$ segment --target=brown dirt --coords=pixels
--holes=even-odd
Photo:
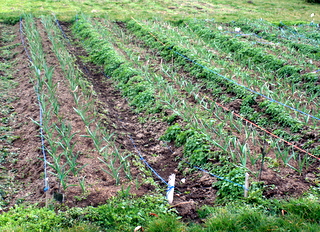
[[[180,192],[175,196],[174,205],[186,201],[192,201],[192,204],[182,204],[176,207],[185,218],[196,218],[196,209],[205,203],[212,203],[215,197],[215,190],[210,186],[215,178],[204,179],[197,183],[200,174],[190,175],[184,185],[180,180],[186,177],[177,169],[178,163],[175,159],[177,155],[181,155],[181,150],[173,153],[157,139],[163,133],[167,126],[165,122],[149,121],[143,124],[138,122],[139,115],[135,114],[121,95],[119,91],[114,88],[112,81],[108,79],[101,73],[101,69],[92,64],[84,64],[79,57],[87,55],[82,48],[70,46],[70,50],[77,58],[77,63],[87,79],[93,85],[93,89],[97,94],[95,101],[95,106],[100,114],[99,119],[108,131],[116,133],[116,142],[122,151],[128,151],[137,156],[136,147],[154,169],[166,180],[171,173],[177,173],[177,183],[176,187]],[[43,190],[44,186],[42,154],[40,148],[39,127],[30,120],[39,121],[39,108],[33,84],[30,80],[34,75],[22,45],[16,48],[18,60],[14,77],[19,80],[19,84],[15,90],[18,99],[12,104],[17,114],[12,124],[14,133],[20,137],[13,144],[12,149],[18,153],[17,162],[7,162],[5,165],[8,170],[12,170],[16,189],[24,189],[11,195],[10,207],[21,201],[44,204],[46,196]],[[81,153],[78,162],[82,165],[87,164],[80,176],[85,176],[88,193],[83,195],[79,186],[68,187],[65,192],[65,204],[69,206],[83,206],[103,204],[109,198],[117,194],[121,190],[121,186],[115,186],[114,180],[101,170],[102,164],[97,158],[98,154],[94,153],[92,143],[86,138],[79,136],[85,133],[84,126],[78,116],[71,108],[75,106],[66,80],[59,66],[59,62],[51,49],[51,43],[47,38],[42,25],[38,20],[37,25],[41,36],[47,63],[55,67],[54,76],[54,83],[59,83],[58,100],[61,106],[60,113],[72,126],[74,132],[78,132],[75,139],[76,145],[75,150]],[[125,188],[131,184],[131,192],[139,196],[147,194],[156,187],[144,183],[138,190],[134,186],[134,181],[130,182],[122,178],[122,182]],[[58,190],[57,179],[50,174],[49,179],[50,188],[48,192],[50,200]],[[132,172],[133,178],[142,181],[143,175],[136,166],[132,166]],[[19,24],[12,28],[15,32],[17,37],[15,42],[19,43]],[[68,184],[78,184],[78,179],[70,176]],[[204,183],[209,180],[206,188],[199,188],[199,183]],[[160,182],[161,186],[166,187]]]
[[[133,46],[133,49],[140,52],[141,60],[143,60],[145,56],[148,56],[148,65],[152,66],[153,71],[164,77],[168,75],[157,68],[162,65],[163,61],[162,57],[158,54],[154,56],[154,49],[151,49],[147,46],[141,41],[134,36],[130,35],[132,39],[131,40],[131,44],[127,46],[132,46],[132,43],[139,46]],[[202,81],[198,79],[191,75],[182,68],[177,66],[177,71],[181,77],[191,80],[194,85],[198,85],[202,86],[200,96],[203,97],[202,94],[211,99],[211,94],[212,90],[206,88]],[[193,96],[188,94],[183,88],[169,78],[166,78],[167,81],[180,91],[181,95],[186,97],[188,101],[192,104],[197,103]],[[236,99],[224,105],[229,110],[239,114],[240,108],[242,103],[242,99]],[[256,112],[264,112],[264,109],[259,106],[259,103],[265,100],[262,96],[257,96],[256,103],[251,106]],[[279,124],[274,122],[272,125],[268,125],[267,130],[272,131],[279,128],[283,127]],[[303,133],[297,133],[302,136],[301,140],[297,141],[296,144],[303,144],[307,141],[308,137]],[[225,87],[222,87],[224,94],[229,98],[235,98],[235,94],[229,92]],[[116,22],[118,26],[122,28],[125,33],[129,34],[124,23],[120,22]],[[241,141],[245,141],[246,140],[242,134],[237,133],[238,138],[239,136]],[[310,131],[307,133],[312,133],[309,127],[305,127],[302,131]],[[318,141],[312,145],[308,148],[314,148],[318,146]],[[291,133],[289,128],[284,128],[289,134]],[[265,118],[269,118],[268,114],[266,114],[261,117]],[[231,126],[227,125],[225,126],[227,129]],[[218,98],[217,102],[219,102],[223,105]],[[250,147],[254,146],[250,143]],[[255,78],[254,76],[251,78]]]
[[[27,59],[22,46],[18,46],[14,51],[18,53],[15,59],[19,61],[15,67],[14,78],[19,81],[19,84],[15,90],[15,95],[20,98],[11,104],[17,114],[13,122],[11,122],[11,126],[16,136],[19,136],[19,139],[15,140],[10,150],[18,154],[16,162],[9,162],[4,164],[4,165],[14,177],[17,189],[24,189],[24,191],[20,191],[13,196],[12,205],[19,199],[25,199],[29,197],[30,200],[41,197],[43,194],[43,179],[39,178],[43,170],[43,162],[40,161],[41,155],[39,148],[40,144],[38,126],[30,119],[39,120],[39,107],[37,104],[37,98],[34,91],[33,85],[30,81],[31,73],[29,67],[29,63]],[[19,43],[19,33],[18,35],[19,25],[17,25],[12,28],[17,36],[14,43]],[[24,184],[28,183],[30,188],[25,188]]]
[[[314,172],[317,172],[317,162],[319,161],[314,160],[310,167],[301,174],[298,173],[289,167],[280,162],[280,166],[276,168],[272,168],[272,164],[265,164],[261,175],[261,179],[254,177],[250,177],[255,181],[263,181],[266,187],[265,189],[264,196],[270,197],[299,196],[309,189],[310,185],[313,185],[312,181],[306,179],[306,177]],[[134,36],[131,35],[131,42],[140,47],[134,47],[134,51],[139,51],[142,60],[144,56],[148,56],[149,64],[151,67],[155,67],[154,71],[165,77],[168,75],[157,70],[157,67],[164,62],[158,54],[154,56],[154,50],[150,48]],[[242,99],[236,99],[225,106],[238,114],[242,103]],[[240,141],[244,141],[250,145],[250,148],[258,154],[260,149],[260,148],[249,141],[244,134],[235,133],[237,137]],[[176,71],[182,76],[191,80],[193,84],[199,84],[201,81],[192,76],[181,68]],[[302,133],[301,132],[302,139],[293,143],[301,147],[310,137]],[[175,86],[181,93],[181,95],[187,95],[185,91],[177,84],[173,82],[170,78],[166,78],[167,81]],[[262,163],[257,163],[254,167],[248,164],[248,169],[258,171]],[[202,86],[201,93],[210,97],[210,90]],[[317,138],[316,134],[312,133],[309,128],[304,128],[313,138]],[[125,33],[130,33],[125,29],[125,24],[117,22],[118,25],[122,28]],[[257,104],[252,106],[257,111],[262,113],[263,110]],[[270,158],[275,159],[275,155],[272,151],[266,155]],[[192,105],[195,101],[191,96],[186,98]],[[310,146],[310,148],[314,148],[318,146],[320,141],[319,141]],[[297,166],[296,162],[291,161],[290,164],[295,167]],[[257,97],[257,102],[262,101],[261,97]],[[260,144],[265,143],[260,137]],[[229,124],[224,127],[228,130]],[[265,133],[261,132],[261,136]],[[290,130],[286,131],[290,133]]]
[[[138,123],[138,117],[143,115],[134,114],[128,105],[125,99],[122,98],[119,91],[112,87],[112,81],[104,76],[100,68],[90,63],[83,64],[82,60],[78,58],[77,61],[78,66],[82,69],[88,79],[94,85],[94,91],[98,94],[99,104],[99,109],[108,109],[108,113],[104,115],[109,119],[105,126],[112,132],[116,132],[118,136],[117,141],[122,148],[138,155],[135,146],[142,155],[159,175],[167,180],[168,176],[172,173],[176,174],[177,181],[176,188],[182,193],[177,195],[174,204],[181,201],[188,200],[193,200],[198,207],[205,203],[209,204],[209,201],[215,198],[215,190],[209,189],[201,191],[195,186],[199,186],[197,180],[199,177],[191,175],[189,180],[188,187],[185,187],[183,183],[178,181],[186,177],[177,169],[179,162],[175,160],[177,156],[182,156],[182,152],[180,148],[176,152],[171,150],[157,139],[163,134],[168,125],[166,123],[158,121],[149,121],[143,124]],[[77,46],[76,48],[69,47],[70,51],[77,57],[83,57],[87,56],[86,52],[82,48]],[[177,209],[186,217],[196,217],[193,214],[184,208],[189,206],[184,204]],[[67,26],[63,26],[66,32],[71,38],[71,34]],[[202,193],[207,191],[206,198]],[[134,141],[135,147],[134,147],[130,137]],[[187,188],[188,191],[182,191]],[[205,197],[208,201],[203,200]],[[183,211],[188,213],[183,214]]]
[[[137,149],[154,169],[166,180],[171,173],[176,173],[176,188],[173,206],[179,211],[180,215],[187,219],[197,219],[197,210],[201,205],[214,203],[216,191],[212,184],[217,180],[213,177],[197,171],[187,175],[182,174],[189,168],[179,169],[177,157],[182,157],[182,149],[169,144],[170,149],[158,139],[168,127],[167,123],[157,120],[149,120],[144,123],[139,123],[139,118],[144,114],[135,114],[121,94],[113,85],[112,77],[107,79],[102,72],[102,68],[90,63],[84,63],[82,58],[89,56],[82,47],[75,45],[77,41],[72,36],[68,24],[63,24],[64,29],[69,37],[74,43],[68,46],[68,51],[75,56],[77,65],[96,93],[94,97],[94,106],[99,114],[96,120],[102,123],[106,130],[115,134],[116,143],[121,151],[133,154],[130,160],[141,162],[137,153]],[[18,153],[17,162],[6,162],[5,167],[10,171],[14,178],[18,192],[12,195],[11,206],[22,200],[32,203],[38,202],[44,204],[46,195],[43,190],[44,185],[42,156],[40,148],[39,127],[29,119],[39,121],[39,109],[33,83],[29,81],[34,75],[22,46],[16,48],[18,62],[16,68],[15,79],[19,80],[19,84],[15,90],[15,94],[20,98],[11,104],[17,114],[11,126],[19,139],[15,140],[11,149]],[[51,43],[47,38],[42,25],[38,20],[37,26],[42,37],[42,42],[48,64],[55,67],[54,78],[54,83],[60,83],[58,91],[61,115],[64,115],[66,120],[72,124],[73,132],[77,132],[75,139],[77,151],[81,154],[78,161],[82,165],[87,164],[80,176],[85,178],[88,192],[83,195],[79,186],[69,187],[65,193],[65,204],[69,206],[84,206],[101,204],[121,190],[121,186],[115,186],[115,181],[102,171],[103,165],[98,159],[99,155],[94,150],[92,142],[87,138],[80,136],[86,133],[83,123],[79,117],[72,109],[75,105],[66,80],[59,66],[59,62],[51,48]],[[318,168],[315,163],[306,173],[299,175],[290,168],[281,167],[281,174],[275,169],[269,168],[267,163],[265,163],[261,177],[267,187],[264,196],[271,197],[296,196],[306,191],[312,183],[306,181],[306,177],[315,178],[310,174]],[[132,171],[133,181],[129,181],[122,176],[122,184],[125,188],[131,185],[131,192],[139,196],[153,192],[155,187],[149,184],[142,184],[140,188],[136,190],[134,182],[137,178],[140,182],[146,177],[137,166],[132,165]],[[49,197],[53,198],[54,193],[58,191],[58,184],[55,178],[50,174],[49,179],[50,186]],[[236,111],[240,108],[241,100],[230,103],[229,107]],[[15,43],[19,42],[19,24],[12,27],[17,36]],[[71,177],[68,184],[78,184],[78,178]],[[167,187],[153,175],[154,179],[158,181],[160,186],[164,188]],[[164,61],[160,58],[153,61],[156,65]],[[245,135],[238,135],[241,141],[245,140]],[[259,162],[255,167],[248,167],[257,170],[260,166]],[[191,103],[195,103],[194,99],[188,98]],[[274,153],[268,155],[274,158]],[[152,52],[144,50],[146,54]],[[181,74],[186,75],[182,69]],[[319,136],[317,134],[309,136]]]

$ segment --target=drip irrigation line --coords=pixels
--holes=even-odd
[[[260,43],[261,44],[274,45],[278,43],[267,42],[255,41],[256,42],[252,42],[252,44]]]
[[[194,166],[190,163],[182,159],[180,159],[184,162],[203,172],[215,177],[224,181],[226,181],[233,184],[238,186],[244,189],[245,190],[249,191],[249,189],[245,187],[245,186],[232,181],[227,179],[214,174],[202,168],[195,166]]]
[[[300,24],[296,27],[302,27],[307,26],[314,27],[312,26],[316,27],[319,27],[318,24],[314,23],[315,22],[311,22],[308,24]]]
[[[48,179],[47,172],[47,162],[45,148],[44,142],[45,143],[44,137],[43,126],[43,110],[41,104],[40,95],[38,91],[37,92],[37,97],[40,110],[40,121],[39,119],[40,128],[41,146],[42,153],[44,161],[44,184],[45,182],[44,192],[48,191],[49,189]]]
[[[227,31],[225,32],[227,33],[236,34],[236,36],[249,36],[253,35],[253,33],[249,34],[243,34],[235,32]]]
[[[272,136],[287,144],[308,155],[320,161],[320,158],[306,151],[290,142],[289,142],[274,134],[263,128],[251,121],[234,112],[226,107],[225,107],[219,103],[213,101],[214,103],[222,108],[227,111],[231,112],[236,116],[258,128],[263,131]],[[208,99],[212,101],[212,100],[208,98]]]
[[[29,54],[27,50],[23,36],[24,33],[23,32],[22,25],[23,27],[22,18],[21,16],[20,18],[20,30],[19,28],[20,32],[20,36],[22,44],[24,48],[24,50],[29,60],[32,62],[32,59]]]
[[[243,120],[249,123],[255,127],[261,130],[275,138],[276,138],[290,146],[291,146],[296,149],[320,161],[320,158],[312,154],[292,143],[287,141],[276,135],[264,128],[245,118],[239,114],[236,113],[228,108],[213,100],[206,96],[205,97],[206,99],[213,102],[214,103],[226,111],[230,112],[234,115]]]
[[[84,69],[87,74],[89,74],[89,72],[86,66],[83,66]]]
[[[236,113],[218,103],[213,101],[216,104],[224,109],[224,110],[232,112],[233,114],[242,119],[246,121],[265,132],[268,134],[272,135],[273,137],[277,138],[281,141],[288,144],[288,145],[292,146],[297,149],[319,160],[320,160],[320,158],[315,156],[310,153],[291,143],[270,132],[254,123],[247,119]],[[193,165],[180,157],[179,158],[179,159],[193,167],[206,173],[210,174],[210,175],[225,181],[232,183],[241,187],[248,191],[250,190],[244,187],[246,186],[234,182],[225,178],[218,176],[203,169],[199,167]],[[169,147],[167,143],[165,143],[168,149],[173,153],[173,150]],[[210,100],[209,97],[208,99]]]
[[[111,77],[106,75],[105,72],[100,72],[108,79],[112,78]]]
[[[256,36],[258,38],[263,39],[262,37],[254,33],[246,34],[239,34],[236,32],[227,31],[224,33],[229,33],[236,34],[236,36]],[[252,44],[257,44],[257,43],[271,45],[279,44],[277,43],[269,42],[253,41]]]
[[[245,186],[238,183],[232,181],[223,177],[221,177],[206,170],[200,167],[192,165],[191,163],[185,160],[180,157],[178,157],[180,160],[201,171],[206,173],[212,176],[222,180],[225,181],[226,181],[233,184],[238,186],[248,191],[249,191],[249,189],[245,187]],[[173,153],[172,149],[169,147],[167,143],[165,143],[168,149]]]
[[[258,38],[262,39],[262,37],[254,33],[244,34],[239,33],[230,31],[226,31],[225,33],[229,33],[236,34],[236,36],[252,36],[252,35],[257,37]]]
[[[169,50],[171,50],[175,53],[187,60],[201,67],[214,74],[227,80],[232,83],[245,89],[249,91],[265,98],[272,102],[279,104],[290,109],[305,115],[313,118],[317,120],[320,120],[320,118],[314,116],[297,109],[273,99],[267,96],[249,88],[236,82],[235,81],[224,76],[206,67],[191,59],[176,51],[174,51],[172,47],[168,47]]]
[[[295,30],[292,29],[281,22],[280,21],[281,25],[279,28],[281,31],[282,32],[284,32],[284,28],[285,29],[290,32],[294,35],[298,35],[296,36],[303,38],[310,40],[314,40],[306,36],[301,34]]]
[[[135,149],[139,156],[141,161],[143,161],[148,168],[164,183],[168,186],[167,192],[172,189],[175,187],[168,184],[170,183],[168,183],[155,171],[143,157],[141,153],[137,147],[136,146],[134,142],[134,141],[130,135],[128,135]]]
[[[300,33],[289,28],[288,26],[284,25],[282,26],[284,27],[279,27],[279,29],[283,35],[281,35],[281,37],[286,39],[288,40],[292,40],[292,37],[296,37],[305,39],[307,43],[311,45],[316,45],[314,44],[318,45],[319,43],[319,41],[312,38],[310,38],[302,34],[300,34]],[[293,36],[288,35],[284,35],[286,34],[285,29],[290,32]]]
[[[40,96],[38,87],[36,87],[35,90],[39,107],[39,121],[40,131],[41,145],[41,149],[44,162],[44,192],[47,192],[49,189],[48,177],[47,172],[47,158],[45,150],[45,143],[43,125],[43,108],[42,108]],[[25,42],[23,39],[22,19],[20,16],[20,30],[21,40],[25,51],[30,62],[32,63],[32,59],[31,58],[28,54],[26,47]],[[36,84],[39,86],[39,83]]]
[[[149,164],[144,158],[141,153],[140,151],[135,144],[133,139],[131,135],[129,133],[128,136],[136,151],[139,156],[141,161],[145,163],[145,164],[159,179],[168,186],[167,190],[167,194],[171,189],[175,188],[175,186],[172,186],[161,177]],[[118,114],[117,116],[118,120],[123,124],[122,120],[120,118]],[[121,127],[125,128],[122,124]]]
[[[55,21],[57,24],[59,28],[62,33],[64,38],[67,40],[68,44],[70,44],[70,40],[69,39],[62,28],[62,27],[59,22],[58,19],[56,19],[55,15],[54,18],[55,16]]]
[[[269,100],[270,101],[281,105],[295,111],[310,117],[316,119],[316,120],[320,120],[320,118],[314,116],[297,109],[273,99],[267,96],[249,88],[236,82],[233,80],[226,77],[221,74],[214,71],[202,65],[197,62],[178,52],[174,50],[173,49],[174,46],[171,45],[168,49],[187,60],[195,64],[212,73],[224,79],[253,93],[263,97]],[[164,46],[166,46],[158,37],[154,35],[149,31],[150,36],[151,35],[159,42]],[[139,23],[139,22],[132,17],[132,19],[136,22],[142,27],[144,26]]]

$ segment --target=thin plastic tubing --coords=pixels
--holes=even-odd
[[[46,156],[45,147],[44,142],[45,144],[43,128],[42,126],[43,124],[43,110],[41,104],[39,92],[38,88],[36,88],[36,91],[38,103],[40,111],[39,116],[40,133],[41,143],[41,149],[44,161],[44,192],[48,191],[49,190],[49,186],[47,172],[47,160]],[[23,38],[22,19],[20,16],[20,33],[21,41],[27,56],[30,62],[32,63],[32,59],[28,53],[27,48],[26,50],[25,42]]]

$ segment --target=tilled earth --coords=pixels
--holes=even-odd
[[[202,205],[213,203],[216,190],[211,186],[216,178],[198,173],[185,176],[178,170],[177,156],[181,156],[181,149],[175,149],[172,145],[163,143],[157,139],[163,134],[168,125],[164,122],[157,120],[148,120],[143,123],[138,122],[141,115],[134,113],[119,91],[113,85],[112,80],[104,75],[101,68],[89,63],[84,63],[80,57],[88,56],[80,46],[69,45],[68,49],[77,59],[76,63],[82,72],[84,77],[91,83],[96,94],[94,101],[99,115],[98,119],[106,129],[115,135],[116,143],[121,150],[134,154],[131,159],[142,163],[138,155],[141,154],[157,173],[167,181],[170,174],[176,173],[176,192],[173,205],[185,218],[197,218],[196,209]],[[11,125],[14,134],[20,136],[10,146],[11,151],[15,151],[17,155],[15,162],[7,161],[4,165],[12,177],[16,189],[6,196],[10,201],[9,207],[21,201],[44,204],[47,198],[53,202],[53,196],[59,191],[57,180],[53,175],[49,173],[49,182],[50,188],[46,195],[44,191],[43,164],[39,134],[39,126],[32,121],[39,121],[39,107],[33,84],[30,80],[34,75],[24,48],[21,44],[14,49],[17,54],[15,58],[16,62],[14,77],[19,84],[14,90],[17,100],[11,103],[16,115]],[[66,116],[77,136],[76,149],[82,153],[77,162],[82,165],[86,164],[81,174],[85,177],[87,192],[86,196],[81,198],[81,192],[77,178],[69,178],[68,184],[77,186],[68,187],[64,193],[64,204],[71,206],[83,206],[103,204],[109,198],[116,195],[121,189],[109,175],[102,171],[103,165],[98,159],[98,155],[93,151],[94,147],[90,140],[79,135],[86,133],[78,115],[71,108],[75,106],[62,71],[58,68],[60,64],[51,49],[51,43],[47,38],[41,23],[37,22],[48,64],[55,67],[54,76],[54,83],[60,83],[58,92],[61,100],[60,114]],[[144,182],[144,175],[137,166],[132,165],[133,182],[122,177],[122,185],[126,188],[131,185],[130,191],[138,196],[149,194],[156,188],[152,185]],[[12,29],[16,35],[15,43],[20,43],[19,25],[15,25]],[[154,175],[152,176],[159,184],[165,194],[166,185]],[[143,184],[136,190],[135,183],[136,178]],[[66,27],[67,34],[72,38]],[[183,184],[182,179],[186,179]]]
[[[78,206],[82,207],[90,205],[94,206],[105,203],[107,199],[116,195],[121,188],[131,186],[130,191],[138,196],[150,194],[156,187],[143,181],[147,177],[135,163],[143,163],[140,159],[140,155],[146,160],[159,175],[167,181],[170,174],[176,173],[175,196],[173,205],[184,218],[197,219],[196,209],[205,204],[209,205],[214,202],[217,189],[211,186],[217,179],[201,172],[194,172],[184,175],[189,167],[185,166],[185,170],[178,169],[178,157],[182,157],[182,149],[174,147],[174,145],[162,143],[159,139],[169,125],[155,117],[140,123],[143,114],[136,114],[114,85],[111,77],[104,76],[103,69],[89,62],[82,61],[89,56],[72,35],[68,24],[62,24],[63,28],[71,42],[67,46],[68,51],[76,58],[76,64],[90,84],[92,89],[96,94],[92,96],[94,103],[94,107],[98,113],[96,120],[100,122],[107,131],[114,134],[115,142],[122,152],[133,154],[130,158],[132,162],[132,182],[122,176],[121,185],[116,186],[114,180],[102,170],[103,165],[98,159],[99,155],[94,150],[94,145],[88,138],[81,136],[87,132],[80,118],[74,111],[75,104],[62,71],[59,67],[59,61],[51,49],[52,45],[45,32],[41,22],[37,20],[37,27],[40,33],[47,63],[55,68],[54,75],[54,82],[59,84],[58,92],[61,105],[60,112],[72,126],[77,141],[75,148],[81,154],[78,161],[79,165],[86,165],[80,174],[85,180],[87,191],[85,197],[81,192],[77,178],[70,178],[68,184],[78,186],[69,186],[64,193],[65,197],[64,205],[73,206]],[[24,46],[21,44],[15,48],[15,65],[13,73],[14,79],[19,83],[12,93],[17,99],[11,105],[16,115],[10,123],[13,133],[18,137],[11,145],[2,143],[16,154],[15,160],[9,160],[2,165],[15,184],[6,196],[10,206],[22,201],[45,204],[46,198],[53,202],[53,197],[59,190],[58,182],[53,175],[49,173],[49,180],[50,188],[47,194],[43,191],[44,183],[42,154],[40,148],[39,127],[32,120],[39,121],[39,107],[33,84],[29,79],[34,77]],[[309,188],[310,183],[305,180],[307,176],[300,176],[289,168],[281,170],[281,175],[265,165],[260,179],[269,187],[265,192],[266,197],[278,197],[300,195]],[[14,43],[20,43],[19,24],[11,27],[16,36]],[[153,173],[153,178],[157,181],[164,194],[167,186]],[[311,171],[316,169],[316,164],[307,174],[310,180],[315,178]],[[143,184],[137,189],[135,184],[136,180]]]

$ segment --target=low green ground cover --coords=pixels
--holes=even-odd
[[[303,22],[319,21],[320,18],[316,13],[320,11],[320,4],[308,3],[303,0],[295,0],[291,1],[281,0],[272,0],[266,1],[262,0],[246,1],[237,1],[229,0],[225,1],[217,0],[204,1],[206,0],[192,1],[171,1],[167,0],[161,1],[137,0],[133,1],[128,0],[120,1],[86,0],[30,0],[26,1],[8,0],[2,0],[0,6],[0,19],[7,21],[13,21],[23,13],[32,13],[36,15],[56,13],[61,20],[68,20],[75,16],[77,13],[82,12],[99,16],[108,14],[111,18],[119,20],[128,19],[131,17],[144,18],[163,17],[170,20],[176,20],[188,18],[214,18],[219,21],[229,21],[237,19],[241,17],[244,18],[258,19],[262,18],[269,21],[305,21]],[[312,13],[316,14],[314,17],[309,17]]]
[[[182,222],[175,216],[173,212],[168,211],[163,198],[158,196],[146,196],[139,199],[135,199],[127,195],[125,196],[119,196],[110,200],[107,204],[96,207],[78,208],[67,208],[63,210],[55,210],[47,208],[40,208],[35,205],[31,206],[19,205],[7,212],[0,215],[0,227],[1,231],[133,231],[136,227],[140,226],[146,231],[154,232],[213,231],[305,231],[319,231],[320,212],[319,201],[312,196],[304,198],[292,200],[272,200],[266,201],[261,199],[260,202],[250,203],[230,203],[226,206],[218,206],[214,207],[206,206],[197,211],[204,223],[195,225],[193,222]]]
[[[189,221],[182,221],[167,203],[163,196],[156,194],[136,198],[124,190],[120,191],[118,196],[97,207],[71,208],[51,202],[46,208],[35,205],[19,204],[0,215],[0,231],[132,231],[139,225],[147,231],[315,231],[320,231],[319,182],[309,189],[309,193],[298,199],[277,200],[264,198],[259,183],[251,188],[253,192],[247,199],[242,199],[242,188],[220,181],[214,185],[219,188],[217,201],[215,207],[205,206],[196,211],[203,222],[199,224]],[[19,1],[9,0],[0,6],[0,20],[13,24],[18,21],[22,12],[29,12],[39,15],[55,13],[60,20],[72,20],[79,11],[98,16],[107,14],[110,19],[119,20],[128,19],[132,16],[138,19],[160,17],[169,20],[181,20],[193,18],[214,18],[218,21],[231,22],[240,16],[254,19],[261,18],[269,21],[285,23],[277,25],[270,31],[259,25],[244,27],[242,21],[236,21],[231,25],[241,27],[249,32],[259,33],[274,42],[280,35],[275,35],[277,26],[315,22],[319,23],[320,18],[317,14],[311,18],[312,13],[319,12],[320,6],[300,0],[290,1],[264,1],[260,0],[236,2],[232,1],[160,1],[156,3],[149,1],[116,1],[110,2],[102,1],[80,0]],[[125,58],[116,53],[110,41],[103,42],[100,34],[93,30],[91,24],[79,19],[74,25],[74,31],[84,43],[90,54],[93,61],[103,66],[106,74],[114,77],[123,93],[129,100],[137,112],[160,113],[164,108],[156,94],[158,90],[154,83],[147,80],[148,76],[136,69],[131,68],[131,64],[140,66],[134,63],[129,64]],[[243,182],[243,175],[246,170],[239,166],[232,165],[224,152],[213,152],[210,148],[212,144],[210,139],[192,127],[183,128],[176,123],[169,128],[162,139],[175,142],[177,146],[183,146],[184,154],[193,165],[206,165],[207,159],[218,157],[221,165],[219,173],[236,182]],[[281,58],[274,56],[266,56],[269,62],[265,62],[266,57],[261,50],[252,48],[248,45],[225,35],[218,34],[217,37],[224,39],[223,45],[226,53],[239,50],[239,60],[245,64],[251,54],[256,60],[256,65],[281,74],[285,77],[297,76],[299,70],[286,64]],[[7,47],[0,47],[1,56],[8,59],[0,63],[1,78],[0,84],[2,105],[0,109],[3,116],[0,123],[6,124],[14,113],[10,106],[11,99],[6,94],[7,86],[15,86],[10,77],[11,53],[12,44]],[[319,39],[318,34],[306,27],[295,27],[296,31],[311,39],[299,38],[292,34],[282,34],[281,42],[291,39],[286,45],[300,52],[310,53],[310,57],[318,60],[319,49],[314,45]],[[167,37],[161,38],[165,46],[157,41],[145,30],[131,20],[128,28],[143,38],[147,45],[159,49],[160,54],[169,61],[173,57],[172,50],[197,58],[186,49],[178,47]],[[280,122],[295,132],[301,130],[301,122],[291,115],[283,114],[283,110],[271,103],[263,102],[259,104],[276,118],[282,115]],[[224,83],[229,92],[243,99],[244,104],[255,101],[254,96],[217,78],[218,82]],[[200,79],[210,75],[206,70],[192,65],[180,57],[175,60]],[[7,204],[5,200],[7,189],[11,188],[5,177],[1,177],[0,206]],[[2,125],[0,138],[10,144],[10,129]],[[2,146],[0,162],[6,162],[8,157],[13,158],[14,154],[8,154],[6,146]],[[312,83],[305,88],[312,89],[317,74],[301,76]],[[199,30],[198,35],[209,41],[214,34],[211,30],[207,35]],[[170,125],[178,115],[173,114],[165,118]],[[8,32],[7,37],[2,35],[1,39],[10,41],[14,38]],[[50,19],[42,18],[44,24]],[[198,60],[205,66],[208,63]],[[251,27],[260,28],[258,32]],[[164,83],[169,84],[162,79],[157,79]],[[279,148],[282,153],[286,148]],[[200,26],[195,24],[193,30]],[[300,44],[304,40],[308,44]],[[252,115],[251,110],[246,116]],[[170,50],[166,48],[171,44]]]

